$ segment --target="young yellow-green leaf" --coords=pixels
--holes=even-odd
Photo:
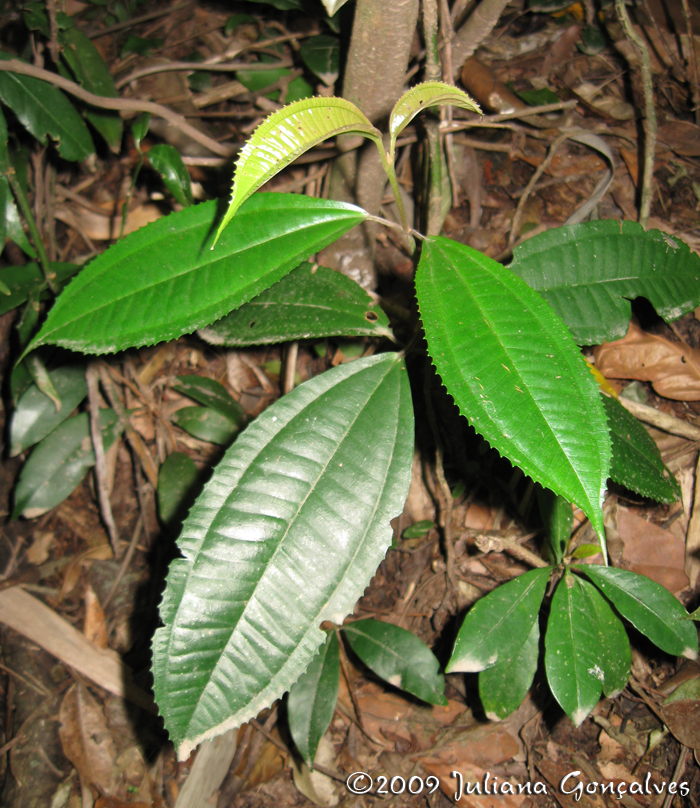
[[[479,695],[486,715],[490,720],[501,721],[516,710],[522,702],[531,686],[537,669],[539,654],[539,624],[536,619],[523,645],[506,658],[499,660],[498,664],[481,672],[478,678]]]
[[[537,618],[551,571],[550,567],[532,570],[497,588],[476,602],[467,614],[457,636],[453,653],[446,669],[448,673],[482,671],[514,656],[526,641]]]
[[[183,760],[198,743],[247,721],[289,689],[308,666],[325,636],[318,626],[326,619],[340,625],[364,590],[392,541],[391,519],[401,511],[409,487],[414,444],[414,431],[410,384],[402,361],[396,354],[382,354],[349,362],[311,379],[271,405],[248,426],[225,455],[186,520],[178,544],[184,556],[172,562],[161,608],[162,624],[154,638],[154,692],[167,729]]]
[[[338,696],[340,664],[339,655],[339,644],[335,631],[330,631],[318,654],[313,659],[305,672],[290,690],[287,702],[287,714],[289,729],[295,744],[306,764],[312,771],[314,761],[320,740],[328,728],[334,713]]]
[[[357,655],[373,672],[392,685],[407,692],[429,703],[446,706],[447,700],[444,694],[445,683],[443,675],[439,671],[440,663],[427,645],[418,637],[405,629],[392,624],[372,619],[366,619],[351,623],[343,627],[343,634]]]
[[[601,695],[604,678],[603,668],[599,665],[600,647],[600,632],[596,613],[589,608],[589,601],[585,598],[580,581],[567,569],[554,594],[545,637],[545,667],[548,681],[553,694],[577,728],[594,708]]]
[[[645,576],[626,570],[596,565],[584,565],[578,570],[587,576],[613,604],[619,613],[666,653],[696,660],[698,655],[698,639],[696,630],[683,606],[668,590]]]
[[[536,481],[583,508],[603,543],[602,502],[611,463],[611,450],[606,417],[598,386],[564,324],[539,295],[508,269],[470,247],[441,237],[424,241],[416,281],[417,295],[429,351],[442,381],[462,413],[492,446]]]
[[[391,139],[390,154],[394,154],[396,140],[401,131],[411,122],[415,116],[425,109],[436,106],[451,105],[481,114],[481,110],[478,104],[463,91],[452,85],[438,81],[429,81],[417,85],[406,92],[396,103],[392,111],[390,118],[389,130]]]
[[[267,117],[255,130],[241,151],[235,168],[232,194],[229,207],[217,233],[217,240],[244,201],[276,174],[309,149],[329,138],[348,133],[361,134],[375,141],[382,148],[381,134],[355,105],[341,98],[317,98],[294,102]]]

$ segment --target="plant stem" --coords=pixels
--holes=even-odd
[[[645,128],[644,161],[639,215],[638,219],[640,224],[646,229],[650,213],[651,206],[655,148],[657,131],[657,125],[653,94],[652,78],[649,51],[644,41],[634,29],[625,6],[625,0],[615,0],[616,12],[627,37],[633,42],[639,52],[641,60],[641,71],[644,99],[646,124]]]
[[[58,289],[55,284],[56,274],[51,268],[48,256],[45,249],[25,191],[15,174],[13,169],[11,168],[6,172],[6,176],[26,222],[30,232],[42,271],[49,287],[54,295],[58,294]]]

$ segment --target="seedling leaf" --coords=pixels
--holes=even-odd
[[[161,611],[164,627],[156,631],[153,650],[156,699],[181,760],[200,742],[239,725],[281,696],[303,674],[325,636],[318,626],[324,619],[340,624],[368,584],[393,538],[389,520],[401,511],[409,486],[414,444],[410,385],[402,361],[394,354],[383,354],[345,364],[307,381],[266,409],[239,437],[225,455],[186,520],[178,543],[184,557],[172,563]]]
[[[191,183],[189,174],[178,151],[172,146],[165,144],[160,144],[152,147],[148,153],[148,160],[152,167],[160,174],[167,189],[178,203],[184,207],[189,207],[193,202]]]
[[[216,410],[239,427],[243,426],[245,419],[245,415],[241,406],[229,393],[223,385],[211,378],[195,375],[176,376],[176,383],[172,384],[172,389],[185,395],[201,404]]]
[[[483,671],[515,655],[526,641],[537,618],[551,570],[547,567],[533,570],[497,588],[476,602],[467,614],[458,633],[453,652],[446,669],[447,673]]]
[[[343,632],[357,656],[375,673],[389,683],[431,704],[446,705],[447,700],[444,694],[445,683],[443,675],[439,673],[439,661],[423,641],[407,630],[395,625],[371,619],[355,621],[343,627]]]

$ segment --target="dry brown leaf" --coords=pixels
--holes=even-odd
[[[152,808],[149,804],[142,802],[123,802],[122,800],[109,796],[105,796],[99,798],[95,803],[94,808]]]
[[[56,208],[55,217],[69,226],[74,228],[81,234],[86,235],[89,239],[97,241],[113,240],[119,238],[122,224],[122,215],[112,215],[112,211],[105,211],[105,216],[93,211],[66,203]],[[128,213],[122,235],[127,235],[162,217],[162,211],[156,205],[148,203],[135,208]]]
[[[696,699],[680,699],[669,704],[663,705],[661,709],[666,723],[671,732],[681,743],[695,750],[700,750],[700,701]]]
[[[87,585],[84,595],[85,613],[83,629],[83,634],[98,647],[104,649],[108,647],[108,642],[105,616],[96,594],[91,586]]]
[[[34,534],[32,545],[28,549],[26,553],[26,560],[33,565],[39,565],[45,562],[49,557],[49,549],[55,537],[54,531],[40,531]]]
[[[626,508],[618,507],[617,524],[620,538],[624,545],[622,557],[626,568],[652,579],[673,593],[677,593],[689,586],[689,580],[684,570],[685,562],[685,544],[681,539],[669,531],[647,521]]]
[[[86,687],[81,684],[76,684],[71,687],[66,694],[61,705],[59,716],[61,723],[59,734],[64,754],[76,768],[83,782],[95,786],[101,794],[109,795],[115,791],[115,761],[116,751],[113,739],[108,729],[102,709]]]
[[[597,367],[604,376],[615,379],[631,379],[651,382],[656,392],[661,396],[680,401],[700,401],[700,350],[645,332],[632,322],[627,335],[622,339],[596,347],[594,353]]]
[[[678,154],[684,156],[700,156],[700,127],[688,121],[674,120],[665,123],[658,128],[658,138]]]
[[[526,783],[518,783],[499,778],[495,779],[491,773],[474,765],[459,766],[434,758],[423,758],[420,763],[427,774],[439,778],[441,791],[461,808],[519,808],[527,798],[527,794],[518,794],[518,785],[525,787]],[[463,777],[463,785],[461,797],[459,797],[459,779],[451,775],[457,770]],[[514,794],[504,793],[491,794],[495,784],[497,790],[505,789],[506,793],[511,787]],[[465,793],[468,787],[472,790],[471,794]],[[529,786],[534,789],[534,783]],[[476,792],[477,785],[480,790]]]

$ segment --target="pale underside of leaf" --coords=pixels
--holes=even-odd
[[[387,354],[351,362],[305,383],[267,409],[239,438],[225,456],[186,521],[178,544],[185,557],[172,563],[161,611],[165,627],[157,631],[154,641],[155,694],[181,760],[200,742],[243,723],[280,696],[301,676],[325,636],[318,626],[324,619],[340,623],[367,586],[391,541],[390,519],[400,512],[408,489],[413,448],[412,404],[405,369],[395,355]]]
[[[217,239],[231,220],[242,203],[276,174],[309,149],[329,138],[348,133],[358,133],[371,138],[381,146],[381,134],[355,105],[341,98],[330,97],[305,99],[293,103],[270,115],[258,126],[242,149],[235,167],[232,194],[229,207],[217,233]]]
[[[425,242],[416,281],[419,304],[430,353],[442,381],[462,412],[491,445],[536,481],[581,506],[604,543],[601,508],[611,461],[611,447],[604,410],[597,387],[567,329],[541,297],[505,268],[474,250],[441,237]]]

